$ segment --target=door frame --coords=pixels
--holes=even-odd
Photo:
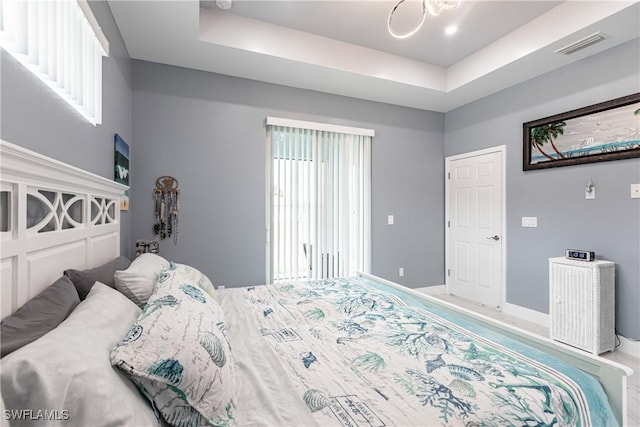
[[[445,221],[444,225],[445,229],[445,292],[449,295],[450,283],[449,276],[450,266],[450,229],[449,225],[452,214],[450,211],[450,181],[449,177],[452,162],[462,159],[495,153],[498,152],[502,154],[501,171],[502,180],[501,185],[501,200],[502,208],[501,237],[500,241],[501,247],[501,262],[502,262],[500,286],[500,305],[499,310],[503,310],[506,303],[506,243],[507,239],[506,230],[506,161],[507,155],[506,144],[488,148],[445,157]]]

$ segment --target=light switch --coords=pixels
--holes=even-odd
[[[533,228],[537,227],[537,217],[522,217],[522,227],[529,227]]]
[[[631,184],[631,198],[640,198],[640,184]]]
[[[388,225],[393,225],[394,223],[394,215],[388,215]]]
[[[404,277],[404,269],[405,268],[401,267],[399,269],[399,277]]]

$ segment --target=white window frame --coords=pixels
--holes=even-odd
[[[0,0],[0,45],[50,88],[66,101],[93,125],[102,124],[102,58],[109,55],[109,44],[86,0]]]

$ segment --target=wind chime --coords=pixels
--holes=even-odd
[[[160,240],[173,236],[174,244],[177,244],[178,232],[178,217],[179,209],[178,198],[179,194],[178,181],[174,178],[170,176],[161,176],[156,181],[156,187],[153,192],[155,203],[155,210],[154,233],[159,236]]]

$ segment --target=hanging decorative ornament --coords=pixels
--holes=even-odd
[[[154,202],[155,200],[154,224],[153,228],[154,234],[159,235],[160,240],[173,236],[174,244],[177,244],[177,229],[179,209],[178,202],[178,196],[179,192],[177,179],[170,176],[161,176],[155,182],[156,187],[153,192]]]
[[[173,219],[174,244],[177,244],[178,234],[178,218],[179,208],[178,199],[179,191],[176,191],[174,197],[175,195],[175,201],[172,213]]]

